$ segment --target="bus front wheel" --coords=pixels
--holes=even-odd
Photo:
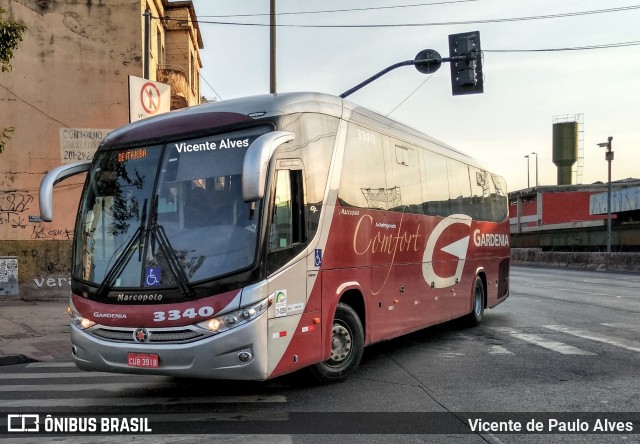
[[[310,367],[311,374],[320,382],[335,382],[343,379],[357,368],[362,357],[364,345],[364,333],[361,321],[356,312],[350,306],[343,303],[339,303],[336,309],[332,328],[331,343],[331,355],[329,359]]]

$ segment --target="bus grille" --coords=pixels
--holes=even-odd
[[[182,329],[147,329],[149,333],[149,339],[145,343],[183,343],[192,342],[210,336],[206,332],[184,328]],[[134,339],[134,333],[136,329],[120,329],[100,327],[87,332],[92,335],[101,339],[110,341],[128,343],[137,343]]]

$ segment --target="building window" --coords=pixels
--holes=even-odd
[[[158,30],[156,34],[156,41],[157,61],[158,65],[163,65],[164,63],[164,48],[162,44],[162,36],[160,31]]]

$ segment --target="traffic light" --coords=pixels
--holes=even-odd
[[[452,93],[454,95],[472,94],[483,93],[483,85],[482,60],[479,31],[463,33],[449,35],[449,47]]]

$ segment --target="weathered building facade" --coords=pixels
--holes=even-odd
[[[589,185],[565,185],[533,187],[509,193],[510,206],[509,211],[511,230],[511,248],[538,248],[548,251],[606,251],[607,243],[608,196],[607,184],[596,183]],[[640,252],[640,180],[634,179],[612,182],[611,203],[612,233],[612,252]]]
[[[22,0],[0,0],[0,6],[8,11],[10,17],[26,24],[28,29],[12,60],[13,72],[0,73],[0,127],[14,127],[15,131],[0,156],[0,295],[18,296],[23,299],[37,299],[67,297],[69,290],[70,241],[73,237],[76,210],[84,176],[73,178],[60,184],[55,191],[54,223],[44,223],[39,220],[38,188],[44,174],[57,165],[88,159],[107,132],[129,122],[128,76],[144,77],[145,48],[149,47],[149,80],[171,84],[172,109],[200,103],[199,72],[201,65],[199,51],[203,46],[193,6],[190,1],[170,2],[166,0],[83,0],[72,1]],[[145,34],[145,12],[150,10],[149,32]],[[13,263],[1,258],[17,258],[18,272],[12,272]],[[149,45],[145,45],[145,35],[149,36]],[[19,282],[10,282],[16,274]]]

